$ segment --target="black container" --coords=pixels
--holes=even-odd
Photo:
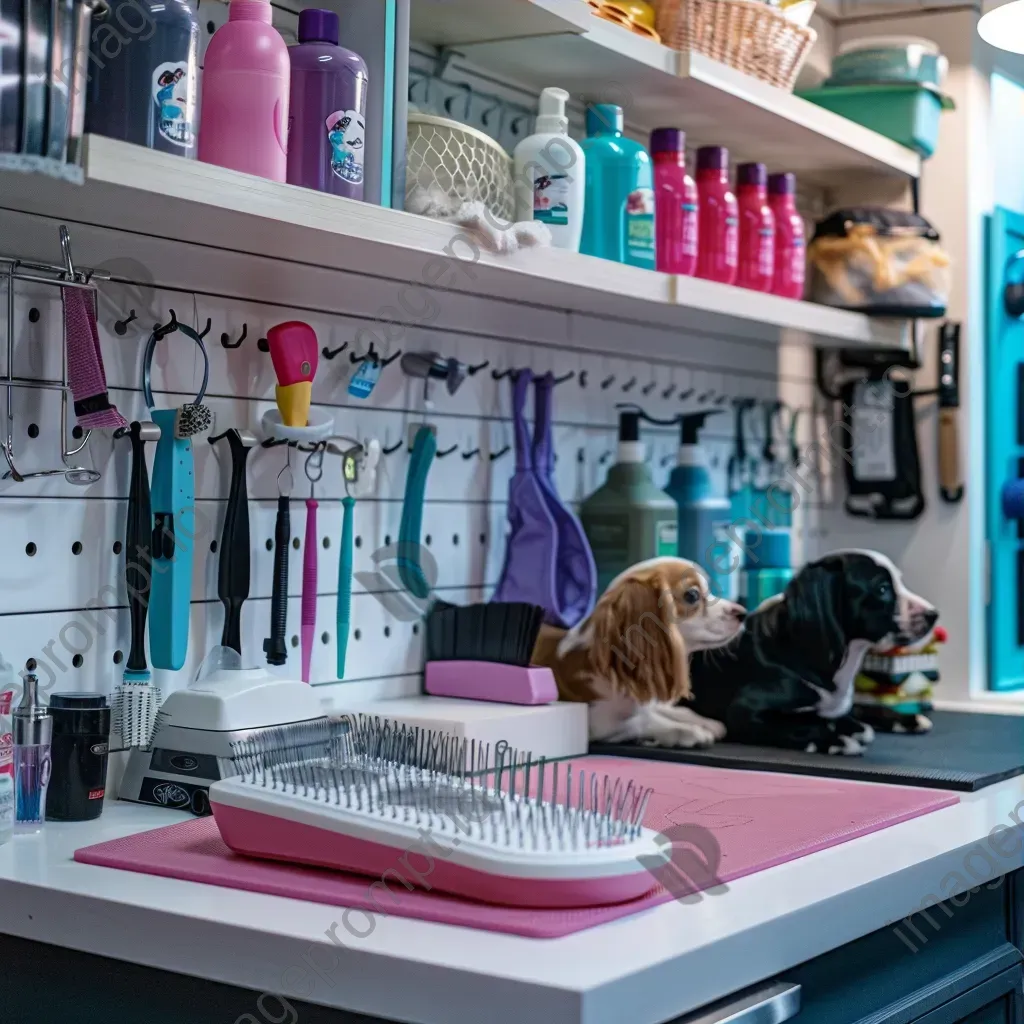
[[[46,820],[51,821],[84,821],[98,818],[102,812],[106,779],[111,713],[105,696],[86,694],[53,694],[50,699],[48,711],[53,720],[51,750],[52,772],[46,800]]]

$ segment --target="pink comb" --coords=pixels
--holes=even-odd
[[[290,321],[272,327],[266,335],[278,383],[283,387],[304,381],[312,381],[317,370],[319,354],[316,334],[311,326],[302,321]]]
[[[305,683],[310,683],[311,662],[316,622],[318,573],[317,532],[317,516],[318,502],[311,498],[306,500],[307,509],[303,563],[303,584],[301,600],[301,648],[302,678]]]

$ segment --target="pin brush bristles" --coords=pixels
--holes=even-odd
[[[535,850],[613,845],[638,837],[651,791],[629,782],[579,770],[574,773],[572,763],[536,761],[503,743],[492,745],[363,715],[267,730],[233,745],[233,765],[242,782],[440,831],[454,831],[453,812],[468,820],[471,836],[497,844]]]
[[[325,867],[380,878],[402,869],[423,881],[423,887],[485,902],[534,907],[573,907],[609,904],[637,898],[655,887],[656,871],[668,863],[668,855],[642,823],[651,790],[621,779],[578,770],[569,762],[535,761],[504,743],[490,745],[363,715],[265,730],[233,745],[233,767],[238,774],[210,786],[211,806],[224,843],[239,854]],[[413,852],[424,865],[422,876],[408,861]]]

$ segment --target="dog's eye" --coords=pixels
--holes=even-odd
[[[880,597],[887,598],[891,596],[893,592],[892,585],[887,581],[880,583],[877,590]]]
[[[696,587],[692,587],[685,592],[683,596],[684,603],[692,606],[698,604],[701,599],[701,593],[700,589]]]

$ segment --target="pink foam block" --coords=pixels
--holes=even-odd
[[[539,705],[553,703],[559,698],[553,674],[549,668],[535,666],[525,667],[478,661],[430,661],[425,666],[425,689],[430,695],[524,705]]]
[[[674,825],[697,824],[710,831],[721,851],[716,880],[727,883],[957,803],[958,794],[925,789],[604,757],[587,757],[573,762],[580,768],[620,776],[654,788],[644,824],[663,833]],[[531,937],[559,937],[652,908],[674,898],[660,885],[641,898],[604,907],[564,910],[489,905],[439,893],[431,885],[420,858],[411,853],[398,858],[393,866],[411,888],[394,879],[385,894],[370,888],[374,879],[322,869],[251,859],[231,853],[212,818],[205,817],[78,850],[74,858],[80,862],[321,903]],[[416,872],[426,875],[425,885],[416,884]]]

